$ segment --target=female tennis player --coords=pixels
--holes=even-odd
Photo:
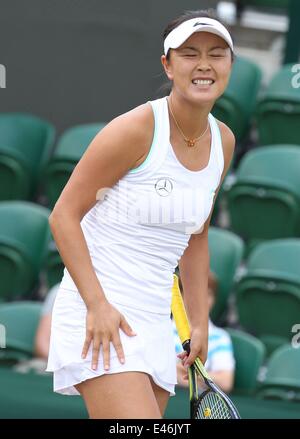
[[[172,322],[170,318],[171,294],[174,271],[178,264],[185,293],[185,302],[191,326],[191,353],[185,360],[186,368],[198,355],[204,363],[207,354],[208,322],[207,288],[209,267],[208,228],[214,200],[232,158],[234,146],[234,136],[228,127],[214,118],[210,112],[215,102],[224,92],[230,76],[233,59],[233,45],[230,35],[224,26],[204,11],[186,12],[167,26],[164,33],[164,53],[161,58],[163,68],[172,85],[170,94],[160,99],[148,102],[116,118],[97,134],[78,163],[55,206],[49,220],[50,226],[65,267],[53,310],[50,347],[47,371],[54,371],[54,391],[69,395],[81,395],[85,402],[90,418],[161,418],[177,383]]]

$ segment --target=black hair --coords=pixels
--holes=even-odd
[[[203,10],[190,10],[184,11],[184,13],[178,17],[172,20],[166,27],[163,32],[163,42],[172,30],[173,30],[184,22],[194,18],[204,17],[214,19],[219,22],[226,28],[224,24],[218,17],[214,9],[209,9]],[[168,81],[161,85],[155,95],[161,97],[170,94],[172,87],[172,81]],[[230,48],[232,63],[234,60],[234,54]],[[170,49],[166,55],[166,59],[169,60],[170,58]]]
[[[214,9],[207,9],[205,10],[189,10],[184,12],[183,14],[176,18],[171,21],[166,27],[163,33],[163,39],[164,41],[169,34],[169,33],[186,21],[190,20],[190,19],[202,17],[214,19],[221,23],[225,28],[227,28],[226,27],[218,17]],[[232,62],[234,60],[234,56],[232,51],[230,48],[232,58]],[[170,54],[170,51],[169,51],[166,57],[169,61]]]

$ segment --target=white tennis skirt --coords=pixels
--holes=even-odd
[[[169,314],[159,314],[129,307],[110,301],[112,305],[122,313],[131,327],[138,335],[129,337],[119,328],[120,337],[125,357],[125,363],[121,364],[111,341],[110,346],[110,367],[108,371],[104,370],[102,346],[100,350],[98,366],[96,370],[92,370],[91,366],[92,360],[92,343],[85,359],[81,359],[81,355],[86,333],[86,306],[78,291],[70,290],[60,287],[58,290],[52,313],[52,319],[49,358],[46,370],[54,374],[54,391],[66,395],[80,395],[74,386],[86,380],[106,374],[134,371],[143,372],[149,374],[157,385],[169,392],[171,396],[175,395],[175,385],[177,385],[175,344],[171,319]]]

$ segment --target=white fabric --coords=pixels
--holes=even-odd
[[[187,169],[178,161],[171,145],[168,109],[166,97],[151,102],[155,119],[155,131],[150,153],[142,165],[126,174],[118,183],[105,194],[99,193],[99,200],[80,222],[89,250],[94,269],[107,299],[125,315],[134,330],[138,331],[139,337],[130,338],[121,333],[126,362],[123,367],[112,352],[112,367],[110,373],[128,370],[138,370],[150,373],[157,384],[173,393],[176,382],[176,359],[174,355],[174,341],[170,316],[173,274],[193,232],[201,228],[211,211],[215,192],[220,182],[224,164],[221,139],[218,126],[213,116],[209,115],[212,138],[209,163],[203,170],[194,172]],[[57,392],[76,395],[73,385],[93,376],[98,376],[104,373],[101,360],[97,372],[90,369],[90,352],[87,361],[80,358],[85,336],[86,307],[66,267],[53,310],[50,349],[47,371],[54,371],[54,387]]]
[[[74,385],[91,378],[107,374],[134,371],[144,372],[152,376],[155,383],[169,392],[171,396],[175,395],[174,388],[177,383],[176,370],[176,362],[174,354],[174,343],[172,323],[169,315],[163,315],[139,310],[111,302],[124,316],[137,335],[132,337],[128,336],[120,329],[119,333],[125,356],[125,364],[121,364],[112,343],[110,343],[110,367],[109,371],[104,371],[102,346],[100,350],[98,367],[95,371],[91,369],[92,349],[89,349],[86,359],[81,359],[81,353],[84,342],[85,336],[86,306],[79,293],[64,289],[60,287],[56,296],[53,309],[50,346],[47,371],[54,371],[54,391],[66,395],[79,395]]]
[[[187,169],[178,161],[169,140],[170,134],[168,110],[166,97],[151,102],[155,116],[155,131],[152,147],[145,164],[128,173],[111,189],[107,192],[104,201],[99,200],[83,219],[81,225],[89,250],[94,269],[107,298],[115,302],[144,310],[166,314],[170,313],[171,293],[173,282],[173,273],[187,245],[191,234],[201,229],[211,210],[216,190],[220,182],[224,164],[221,139],[218,126],[213,116],[209,114],[209,119],[212,136],[209,164],[202,170],[193,172]],[[61,287],[76,291],[76,285],[65,267]],[[163,192],[166,183],[166,190],[172,189],[170,194],[161,197],[158,192]]]
[[[193,33],[198,32],[207,32],[215,34],[219,36],[226,41],[231,50],[233,51],[233,44],[232,39],[228,31],[221,23],[216,20],[210,18],[202,17],[198,17],[186,21],[181,24],[171,31],[167,36],[164,42],[164,52],[166,56],[170,48],[175,49],[181,46]]]

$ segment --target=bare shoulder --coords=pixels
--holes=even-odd
[[[141,105],[140,105],[125,113],[118,117],[122,118],[134,120],[137,122],[143,122],[145,123],[153,121],[153,112],[150,104],[149,103],[145,103]]]
[[[217,121],[220,130],[222,141],[223,150],[224,158],[224,169],[225,173],[226,173],[230,165],[230,163],[232,159],[235,147],[236,142],[235,137],[231,129],[224,123],[218,120]]]
[[[121,130],[122,134],[127,134],[132,137],[139,141],[143,140],[147,140],[147,137],[152,136],[154,127],[154,119],[152,110],[150,104],[146,103],[136,107],[129,111],[119,116],[112,120],[108,126],[111,126],[111,128]]]
[[[143,158],[151,146],[154,128],[154,120],[150,104],[144,104],[115,118],[96,134],[89,145],[74,169],[57,202],[53,210],[57,212],[62,211],[72,212],[73,216],[77,215],[81,219],[91,208],[97,201],[97,195],[100,189],[112,187],[131,169],[135,167],[139,160]]]
[[[154,130],[154,118],[152,109],[150,103],[146,103],[136,107],[131,110],[116,117],[99,133],[99,141],[103,142],[103,140],[110,139],[110,144],[119,145],[119,152],[121,159],[123,159],[122,154],[131,156],[131,164],[128,169],[136,168],[148,153],[152,142]]]

